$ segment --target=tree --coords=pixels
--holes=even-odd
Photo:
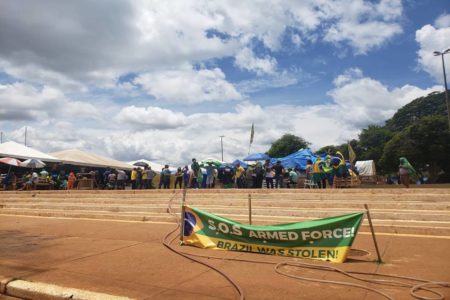
[[[267,153],[271,157],[283,157],[295,152],[303,148],[307,148],[311,144],[302,138],[291,134],[284,134],[281,138],[272,143],[271,147]]]
[[[436,115],[424,117],[395,135],[384,147],[383,153],[380,164],[385,171],[392,172],[397,171],[399,157],[405,156],[417,170],[428,170],[431,182],[437,180],[439,172],[443,171],[448,178],[450,175],[450,134],[448,130],[447,120],[446,116]]]
[[[361,134],[359,136],[359,144],[358,142],[360,153],[358,160],[374,160],[376,163],[378,168],[380,167],[379,160],[383,153],[383,149],[385,144],[391,139],[393,135],[386,127],[382,126],[373,125],[369,125],[368,128],[362,130]]]
[[[322,154],[326,153],[327,154],[333,155],[338,151],[340,151],[342,154],[341,148],[342,144],[341,146],[329,145],[327,146],[325,146],[317,150],[316,153],[321,155]]]
[[[392,118],[386,121],[386,127],[391,131],[397,132],[402,130],[411,125],[417,120],[422,118],[426,116],[435,115],[439,115],[446,116],[447,107],[446,107],[445,92],[433,92],[426,96],[418,98],[407,104],[401,108],[396,112]],[[445,127],[448,128],[448,125]]]

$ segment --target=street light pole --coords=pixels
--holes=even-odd
[[[448,53],[450,53],[450,48],[449,48],[444,51],[440,52],[438,51],[434,51],[434,55],[437,56],[441,56],[442,62],[443,72],[444,78],[445,96],[446,101],[448,118],[449,126],[449,131],[450,129],[450,102],[448,92],[446,75],[444,59],[444,55]]]
[[[226,137],[223,135],[218,137],[222,138],[221,139],[221,155],[222,163],[224,161],[223,154],[223,137]]]

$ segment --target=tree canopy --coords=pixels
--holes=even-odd
[[[309,142],[300,137],[296,136],[292,134],[284,134],[281,138],[272,143],[271,147],[267,153],[270,157],[283,157],[295,152],[303,148],[307,148],[310,144]]]
[[[431,182],[442,181],[450,182],[450,131],[448,125],[445,97],[444,92],[433,92],[427,96],[416,99],[401,108],[383,125],[370,125],[362,130],[357,139],[349,142],[356,154],[357,160],[374,160],[379,171],[383,174],[398,172],[399,157],[406,157],[417,170],[426,173]],[[302,138],[291,134],[286,134],[274,142],[267,153],[272,157],[284,157],[302,148],[306,148],[311,144]],[[316,152],[319,154],[326,153],[335,154],[338,150],[348,159],[348,147],[346,143],[339,145],[330,145],[323,147]]]
[[[403,130],[395,134],[385,145],[382,156],[379,163],[386,172],[396,172],[398,165],[398,158],[404,156],[410,161],[417,170],[427,170],[431,181],[437,180],[439,171],[444,171],[447,176],[450,174],[450,132],[446,129],[448,122],[446,116],[436,115],[422,117],[414,123]]]

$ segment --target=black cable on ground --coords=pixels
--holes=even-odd
[[[231,277],[219,269],[207,263],[192,257],[188,254],[177,250],[170,245],[179,235],[175,236],[171,241],[167,241],[171,235],[180,229],[180,221],[176,214],[172,212],[171,204],[177,193],[175,193],[173,197],[169,200],[168,213],[172,215],[176,218],[177,227],[166,235],[163,239],[162,243],[170,250],[177,254],[186,258],[193,261],[203,265],[215,271],[224,277],[228,281],[229,281],[236,290],[239,295],[241,300],[245,299],[243,290]]]
[[[282,268],[288,266],[293,267],[313,269],[315,270],[336,272],[351,278],[369,283],[410,288],[409,292],[412,297],[421,300],[443,300],[444,296],[440,293],[432,288],[443,287],[450,287],[450,282],[430,281],[418,278],[388,274],[352,271],[345,271],[335,267],[299,262],[276,262],[253,260],[221,257],[193,254],[179,251],[170,246],[172,242],[179,238],[179,234],[172,238],[169,242],[168,238],[180,228],[180,221],[177,215],[171,210],[171,203],[175,195],[169,200],[168,212],[176,218],[177,228],[166,235],[163,240],[163,244],[172,251],[182,256],[211,268],[226,278],[236,289],[240,295],[240,299],[244,299],[244,294],[240,286],[224,273],[213,266],[199,260],[193,258],[194,256],[203,258],[225,260],[254,263],[275,265],[274,268],[275,272],[281,275],[301,280],[338,285],[354,287],[364,289],[378,294],[389,300],[394,300],[394,298],[380,290],[355,283],[350,282],[327,280],[299,276],[286,273],[281,271]],[[396,280],[374,279],[367,279],[359,276],[351,275],[354,274],[372,276],[387,277],[397,279],[421,282],[417,284],[413,284]],[[419,295],[416,293],[421,290],[429,292],[437,296],[433,298]]]

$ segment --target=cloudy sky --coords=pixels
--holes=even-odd
[[[194,0],[150,1],[145,0],[113,1],[108,0],[48,1],[5,0],[0,2],[0,129],[3,133],[3,141],[13,140],[23,143],[25,127],[28,133],[28,144],[44,152],[78,148],[126,161],[143,158],[162,163],[183,164],[193,158],[220,157],[220,136],[224,135],[224,160],[242,158],[247,154],[251,124],[255,123],[255,134],[252,152],[268,151],[271,143],[285,133],[297,134],[312,143],[313,150],[325,145],[341,143],[356,137],[362,128],[370,124],[381,124],[399,108],[416,98],[443,89],[441,58],[433,56],[433,51],[450,48],[450,0],[432,1],[299,0],[229,1]],[[445,65],[450,73],[450,54]]]

